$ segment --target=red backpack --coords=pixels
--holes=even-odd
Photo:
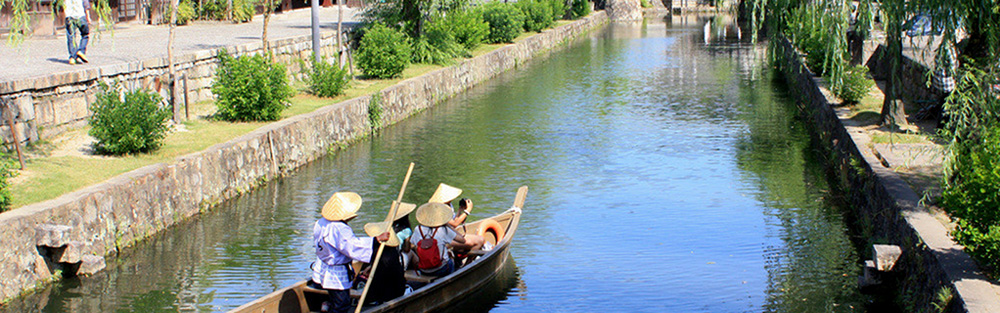
[[[422,227],[418,227],[418,232],[419,230],[422,239],[416,244],[416,252],[418,259],[418,269],[424,270],[436,268],[441,266],[442,260],[436,239],[434,239],[434,235],[436,234],[437,228],[434,229],[430,237],[425,236],[422,231]]]

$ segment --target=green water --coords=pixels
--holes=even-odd
[[[77,312],[121,312],[225,311],[305,278],[313,257],[309,234],[322,204],[333,192],[348,190],[360,193],[366,201],[353,227],[381,219],[397,192],[409,161],[417,164],[404,200],[422,204],[441,181],[465,190],[462,196],[475,200],[475,219],[508,209],[518,185],[531,187],[509,263],[499,278],[453,311],[542,312],[864,312],[869,299],[856,291],[859,259],[810,140],[807,125],[797,119],[794,103],[766,65],[761,47],[739,42],[734,28],[714,25],[704,28],[706,20],[695,17],[676,17],[639,24],[607,26],[480,86],[331,155],[167,231],[109,261],[109,268],[92,277],[65,280],[56,286],[14,301],[6,311]]]

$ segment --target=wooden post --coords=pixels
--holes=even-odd
[[[185,120],[190,120],[189,109],[189,103],[188,98],[189,94],[188,83],[188,78],[186,73],[183,77],[184,100],[185,116]]]
[[[6,103],[4,107],[6,108],[7,113],[7,121],[10,128],[11,133],[13,141],[19,161],[21,170],[25,169],[24,157],[20,148],[20,144],[16,129],[14,122],[14,118],[13,107],[10,103],[5,100]]]

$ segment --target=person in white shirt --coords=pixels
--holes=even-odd
[[[314,226],[313,237],[317,260],[313,265],[312,281],[329,292],[330,300],[330,312],[349,312],[351,307],[350,289],[352,285],[353,271],[350,266],[352,260],[367,262],[371,260],[373,242],[371,237],[357,238],[347,223],[358,215],[356,213],[362,203],[361,195],[351,192],[337,192],[327,201],[322,210],[322,218],[318,219]],[[387,231],[374,238],[383,242],[388,241],[390,235]]]
[[[65,16],[65,27],[67,34],[67,43],[69,55],[68,63],[71,64],[85,63],[89,61],[86,55],[86,49],[89,39],[89,12],[90,4],[89,0],[64,0],[63,4]],[[80,35],[80,42],[76,41],[76,35]]]

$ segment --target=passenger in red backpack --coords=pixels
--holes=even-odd
[[[421,275],[438,276],[445,276],[455,271],[455,264],[448,252],[448,244],[465,244],[465,238],[447,224],[452,218],[454,213],[450,206],[437,202],[421,205],[416,212],[416,219],[419,224],[410,238],[410,248],[414,249],[417,262],[417,270]]]

